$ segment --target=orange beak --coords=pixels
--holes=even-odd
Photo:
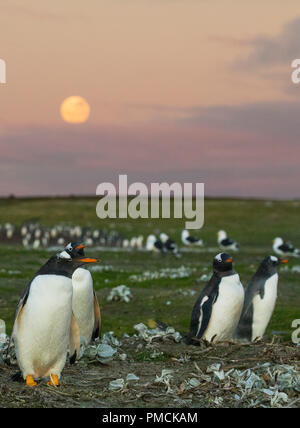
[[[93,258],[82,258],[78,260],[81,262],[88,263],[96,263],[100,260]]]
[[[282,258],[281,263],[288,263],[288,260],[287,259],[283,259]]]
[[[85,248],[85,245],[81,244],[76,247],[77,250]]]
[[[230,258],[226,260],[226,263],[232,263],[233,261],[234,260]]]

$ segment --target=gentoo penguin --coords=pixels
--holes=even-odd
[[[204,339],[210,342],[224,341],[232,339],[235,330],[238,324],[242,310],[244,301],[244,290],[238,274],[233,270],[232,259],[227,253],[220,253],[213,259],[213,275],[195,303],[192,313],[189,333],[184,342],[193,344],[200,339]]]
[[[148,236],[146,244],[146,250],[151,251],[158,252],[162,252],[162,253],[166,252],[166,251],[162,242],[163,241],[158,240],[155,235],[152,234]]]
[[[235,337],[239,339],[244,339],[251,341],[262,338],[272,315],[277,297],[278,271],[278,266],[282,263],[287,263],[287,260],[281,260],[273,256],[269,256],[264,259],[256,272],[250,281],[245,293],[245,300],[242,313],[236,332]]]
[[[80,336],[83,337],[85,344],[89,344],[91,340],[94,340],[98,337],[100,337],[101,317],[99,305],[93,286],[93,281],[90,271],[80,267],[72,274],[73,295],[72,306],[74,315],[80,330]],[[70,243],[65,247],[65,251],[73,258],[84,257],[84,245],[76,243]]]
[[[273,241],[273,250],[277,255],[284,256],[290,256],[299,257],[300,253],[299,249],[293,248],[295,247],[291,244],[283,241],[283,239],[279,237],[276,237]]]
[[[188,230],[183,230],[181,234],[181,238],[182,242],[184,245],[195,246],[195,245],[199,246],[203,246],[203,240],[191,236]]]
[[[73,290],[71,278],[77,268],[87,263],[97,262],[97,260],[83,257],[72,258],[66,251],[62,251],[48,260],[36,274],[24,291],[17,306],[12,336],[16,349],[17,360],[23,376],[28,386],[36,386],[35,379],[50,377],[49,385],[58,386],[61,373],[66,361],[67,352],[69,347],[72,362],[74,361],[80,345],[79,329],[72,311],[72,298]]]
[[[235,241],[227,237],[227,233],[223,230],[219,230],[217,236],[218,234],[218,243],[221,249],[223,250],[227,250],[238,251],[239,247],[238,243]]]

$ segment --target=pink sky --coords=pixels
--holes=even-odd
[[[118,174],[127,173],[129,182],[189,181],[206,183],[206,195],[281,198],[300,197],[299,139],[300,85],[291,84],[291,61],[300,57],[300,5],[298,1],[193,0],[54,0],[47,2],[9,0],[2,2],[0,20],[0,57],[7,63],[7,84],[0,86],[0,195],[94,194],[99,183],[105,181],[116,182]],[[70,95],[82,95],[91,106],[91,116],[85,124],[73,125],[63,122],[59,113],[60,103]]]

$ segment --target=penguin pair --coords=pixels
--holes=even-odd
[[[238,274],[233,270],[231,257],[225,253],[221,253],[214,258],[213,265],[213,275],[195,303],[192,313],[189,335],[184,339],[187,344],[196,344],[201,338],[211,342],[229,340],[233,338],[244,339],[251,341],[262,338],[272,315],[275,305],[277,294],[278,275],[277,271],[279,264],[288,262],[273,256],[266,257],[251,280],[245,294]]]
[[[11,339],[15,342],[17,360],[23,376],[28,386],[36,386],[36,379],[50,377],[48,384],[52,386],[58,386],[60,377],[66,361],[68,349],[70,353],[70,362],[74,362],[80,350],[80,327],[81,321],[79,309],[86,305],[85,301],[76,298],[76,291],[73,300],[73,291],[82,281],[83,276],[80,271],[85,271],[82,267],[90,263],[96,263],[97,259],[84,257],[83,246],[70,244],[68,248],[50,258],[35,275],[33,279],[26,287],[17,306]],[[79,326],[74,315],[73,305],[79,320]],[[95,335],[100,324],[100,319],[97,328],[94,323],[94,329]],[[88,335],[90,330],[82,330]],[[73,276],[76,281],[72,284]]]

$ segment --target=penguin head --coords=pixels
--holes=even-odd
[[[268,256],[262,261],[261,265],[261,269],[266,273],[271,276],[277,272],[277,269],[280,264],[286,263],[289,261],[285,259],[281,259],[275,256]]]
[[[216,255],[213,261],[213,267],[214,271],[219,272],[226,272],[232,270],[233,266],[232,267],[233,260],[231,256],[229,254],[225,253],[218,253],[220,254]]]
[[[65,251],[73,258],[80,256],[80,257],[85,255],[84,252],[84,250],[85,246],[81,243],[73,242],[71,242],[65,247],[64,251]]]
[[[56,255],[56,257],[58,264],[68,266],[69,270],[73,270],[73,271],[79,267],[87,264],[94,263],[98,262],[98,259],[92,258],[88,258],[83,255],[78,253],[77,251],[81,252],[82,248],[78,248],[80,249],[73,252],[68,251],[64,250]]]

